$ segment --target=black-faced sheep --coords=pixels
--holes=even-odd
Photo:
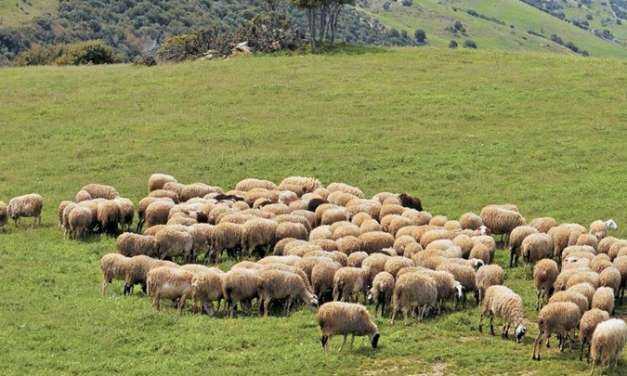
[[[372,348],[376,350],[380,335],[377,326],[372,320],[366,308],[359,304],[339,302],[330,302],[321,306],[316,316],[319,325],[322,333],[321,342],[323,348],[326,352],[330,340],[333,335],[343,335],[344,339],[342,344],[338,350],[341,351],[346,341],[348,335],[351,335],[351,347],[352,347],[355,336],[369,336]]]

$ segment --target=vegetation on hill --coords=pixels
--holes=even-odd
[[[479,50],[423,48],[367,53],[355,57],[341,54],[291,57],[258,57],[164,65],[145,70],[129,65],[74,67],[9,68],[0,70],[0,148],[0,200],[31,191],[45,195],[44,227],[34,229],[10,229],[0,236],[0,267],[3,285],[0,291],[0,374],[59,374],[116,373],[159,374],[173,373],[284,374],[421,374],[495,374],[590,375],[590,367],[571,348],[560,354],[554,340],[540,362],[531,361],[533,339],[537,334],[534,287],[526,268],[507,269],[507,251],[498,250],[496,261],[506,268],[506,284],[522,295],[529,331],[522,344],[477,332],[479,312],[475,306],[406,326],[379,319],[381,339],[376,353],[358,338],[352,351],[335,352],[341,340],[334,337],[330,353],[323,354],[313,313],[305,308],[288,317],[223,319],[189,314],[178,315],[165,304],[162,312],[155,312],[143,296],[122,297],[119,282],[110,287],[111,295],[101,298],[98,259],[116,246],[111,238],[84,242],[65,240],[56,225],[56,206],[87,182],[111,183],[135,202],[146,194],[146,178],[155,171],[169,172],[184,182],[202,181],[227,187],[250,175],[277,181],[288,175],[313,175],[325,182],[342,181],[362,187],[367,194],[383,191],[408,191],[420,196],[427,210],[453,218],[492,202],[515,202],[528,219],[548,214],[563,222],[589,223],[596,218],[614,218],[621,226],[614,236],[627,237],[627,204],[625,198],[625,62],[620,60],[491,51]],[[626,353],[620,365],[608,374],[623,375]],[[624,304],[616,314],[626,317]]]

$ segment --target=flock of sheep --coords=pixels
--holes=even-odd
[[[493,320],[498,317],[503,323],[502,336],[507,338],[511,329],[517,342],[527,333],[522,298],[504,284],[504,269],[492,263],[497,246],[493,235],[500,236],[510,252],[510,267],[515,267],[520,260],[533,267],[533,279],[537,292],[539,334],[534,343],[533,359],[539,359],[543,341],[548,345],[551,334],[557,336],[561,350],[578,340],[581,349],[595,364],[616,365],[627,339],[627,324],[613,315],[616,301],[622,302],[627,281],[627,240],[608,236],[608,231],[618,228],[613,220],[593,222],[588,228],[574,223],[559,224],[552,217],[537,218],[528,223],[515,205],[487,205],[477,214],[465,213],[456,221],[424,211],[420,200],[405,194],[381,192],[368,199],[360,189],[340,182],[324,186],[314,177],[289,177],[277,184],[267,180],[243,179],[230,191],[201,183],[181,184],[171,175],[153,174],[148,181],[149,194],[135,207],[132,201],[120,197],[115,187],[97,184],[85,185],[71,201],[63,201],[58,208],[59,224],[67,236],[78,240],[99,232],[117,237],[117,252],[102,256],[101,265],[103,275],[102,294],[114,279],[124,281],[124,294],[131,294],[137,284],[152,298],[153,306],[159,310],[161,298],[174,301],[180,313],[191,298],[193,312],[218,313],[224,299],[226,313],[233,317],[238,311],[250,311],[255,300],[260,314],[266,315],[281,308],[287,314],[299,304],[318,306],[317,319],[322,332],[321,342],[325,351],[332,335],[349,336],[369,336],[373,348],[377,347],[380,332],[363,304],[374,303],[376,315],[390,315],[392,324],[401,312],[406,323],[410,315],[418,320],[466,305],[469,293],[480,306],[480,332],[486,316],[494,336]],[[30,217],[41,218],[42,196],[32,194],[12,199],[7,206],[0,202],[0,227],[10,218]],[[212,265],[228,257],[240,260],[226,272]],[[137,228],[131,228],[137,212]]]

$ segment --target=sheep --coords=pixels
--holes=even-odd
[[[382,222],[389,218],[391,219],[388,221],[387,228],[382,224],[384,230],[394,235],[401,229],[408,226],[413,225],[412,221],[408,218],[401,216],[396,215],[392,215],[384,218]]]
[[[367,310],[363,305],[351,303],[337,302],[329,302],[321,306],[317,313],[316,318],[322,334],[321,343],[324,351],[326,352],[328,347],[329,342],[333,335],[343,335],[344,339],[339,349],[341,351],[346,342],[347,336],[351,334],[351,349],[355,336],[369,336],[372,348],[376,350],[380,336],[377,326],[372,320]]]
[[[412,209],[405,209],[401,215],[402,216],[407,218],[411,220],[412,225],[418,226],[427,225],[432,218],[432,215],[428,212],[423,211],[419,211]]]
[[[459,219],[462,229],[466,229],[475,230],[479,229],[483,224],[483,222],[480,216],[476,214],[471,212],[467,212],[467,213],[462,214]]]
[[[533,273],[534,285],[536,289],[537,295],[536,310],[539,310],[553,293],[553,285],[559,273],[558,266],[554,260],[546,258],[538,261],[534,266]]]
[[[423,250],[419,243],[415,242],[411,243],[406,246],[402,256],[409,258],[413,260],[414,256]]]
[[[6,212],[9,218],[11,218],[17,227],[20,218],[25,217],[31,217],[34,219],[33,224],[41,225],[41,215],[43,207],[43,198],[40,194],[32,193],[26,195],[15,197],[11,199],[6,207]]]
[[[608,221],[597,220],[591,223],[589,227],[589,234],[594,235],[599,241],[607,236],[609,230],[617,230],[618,226],[613,219],[606,220]]]
[[[412,260],[402,256],[394,256],[387,259],[384,266],[384,271],[389,273],[396,277],[397,272],[404,267],[408,267],[415,266],[415,264]]]
[[[554,218],[550,217],[539,217],[531,221],[530,226],[533,227],[542,233],[548,233],[550,229],[557,226],[558,224],[556,220]]]
[[[539,233],[537,229],[529,225],[521,225],[523,226],[518,226],[512,230],[509,240],[510,262],[510,267],[514,267],[514,260],[516,264],[521,253],[521,246],[523,241],[527,236],[532,234]]]
[[[543,307],[539,313],[537,318],[539,333],[534,342],[532,360],[540,360],[540,351],[543,340],[548,343],[550,335],[554,333],[558,335],[560,351],[564,349],[565,344],[568,333],[578,326],[582,313],[577,305],[571,302],[557,302],[550,303]]]
[[[434,241],[442,239],[447,239],[451,240],[455,238],[456,232],[446,230],[442,228],[436,228],[438,229],[429,230],[422,234],[420,238],[420,245],[424,248],[426,248],[428,244]]]
[[[362,261],[361,267],[368,271],[369,275],[369,281],[371,281],[377,274],[385,270],[385,265],[390,256],[380,253],[371,254]]]
[[[620,289],[622,282],[622,278],[621,273],[616,267],[612,266],[605,269],[599,274],[599,278],[600,286],[605,287],[610,287],[616,292],[620,291]]]
[[[108,200],[112,200],[120,195],[114,187],[108,185],[98,184],[88,184],[79,189],[82,191],[86,191],[93,199],[100,198]]]
[[[470,252],[473,248],[474,244],[471,238],[467,235],[463,234],[458,234],[453,240],[453,244],[461,248],[462,253],[462,257],[467,258],[469,257]]]
[[[293,265],[289,265],[281,263],[270,263],[268,264],[256,264],[261,267],[257,269],[267,269],[278,270],[293,273],[299,276],[302,280],[306,288],[309,292],[313,293],[313,288],[311,285],[309,276],[301,267],[297,266],[298,263]]]
[[[405,210],[405,208],[399,204],[386,204],[381,206],[379,213],[378,219],[380,220],[387,216],[391,214],[402,215]]]
[[[271,190],[276,190],[277,188],[276,184],[268,180],[259,179],[255,178],[247,178],[238,182],[235,186],[235,190],[247,192],[257,188]]]
[[[84,190],[80,190],[80,191],[76,193],[74,200],[77,203],[85,201],[92,200],[93,198],[88,192]]]
[[[310,243],[298,244],[300,243],[292,243],[285,247],[284,254],[286,256],[297,256],[302,257],[311,252],[322,252],[322,248],[320,246]]]
[[[351,219],[351,223],[352,223],[360,227],[362,223],[367,220],[372,220],[373,218],[367,213],[363,212],[359,212],[359,213],[354,214]]]
[[[397,311],[402,311],[404,316],[404,323],[407,324],[407,315],[411,312],[413,317],[415,311],[418,310],[418,321],[422,320],[426,313],[428,308],[437,306],[437,286],[435,281],[432,277],[418,273],[405,273],[398,278],[393,291],[392,302],[393,311],[391,320],[391,324],[394,324]]]
[[[477,288],[476,285],[476,272],[471,266],[445,262],[437,266],[436,270],[441,271],[446,271],[452,274],[457,281],[462,285],[464,291],[464,295],[461,300],[465,305],[466,299],[466,293],[471,293],[475,294]]]
[[[331,230],[331,226],[327,225],[323,225],[312,229],[309,234],[309,240],[311,241],[319,239],[331,239],[333,234]]]
[[[569,239],[572,229],[568,225],[562,224],[563,225],[556,226],[550,229],[547,233],[552,238],[553,244],[553,253],[556,258],[560,261],[562,256],[562,252],[569,244]]]
[[[291,191],[295,193],[299,196],[302,196],[303,194],[316,191],[321,185],[320,181],[312,177],[291,176],[284,179],[279,183],[278,189],[282,191]]]
[[[416,197],[413,197],[406,193],[401,193],[398,197],[402,206],[404,207],[413,209],[419,211],[423,211],[423,207],[420,198]]]
[[[411,244],[415,245],[419,245],[418,244],[414,238],[408,235],[403,235],[403,236],[396,238],[393,247],[399,255],[404,255],[406,247]]]
[[[621,274],[621,286],[617,293],[617,298],[619,298],[622,305],[622,302],[627,284],[627,256],[621,256],[614,259],[613,266],[617,268]]]
[[[311,275],[311,283],[315,295],[322,301],[330,300],[332,297],[334,282],[334,275],[342,266],[342,265],[329,259],[328,261],[322,261],[318,263],[312,268]]]
[[[601,310],[597,308],[594,308],[587,311],[582,315],[579,326],[579,338],[581,345],[580,360],[582,360],[584,351],[586,352],[587,359],[589,360],[590,356],[590,344],[592,337],[594,331],[599,324],[610,319],[609,314],[605,311]],[[587,352],[585,349],[587,344],[588,347]]]
[[[77,206],[69,212],[68,217],[69,232],[70,236],[74,239],[83,239],[88,236],[91,227],[94,220],[92,216],[92,212],[89,208]]]
[[[362,244],[362,250],[369,254],[372,253],[377,252],[385,248],[393,247],[394,241],[394,237],[390,234],[385,232],[379,231],[374,231],[361,234],[358,238]]]
[[[366,218],[363,216],[367,215],[368,219],[379,218],[381,206],[379,202],[373,200],[359,199],[353,199],[346,204],[346,208],[353,217],[361,215],[362,221]],[[356,223],[354,224],[360,225],[360,223]]]
[[[150,227],[161,224],[166,224],[168,220],[170,210],[175,206],[174,202],[171,200],[158,199],[148,205],[145,210],[143,219],[142,224],[145,223],[147,227]]]
[[[320,223],[323,225],[330,225],[337,222],[344,221],[348,221],[350,217],[350,213],[346,209],[342,207],[332,207],[325,210],[320,219]]]
[[[117,253],[110,253],[103,256],[100,261],[100,268],[103,276],[103,280],[101,286],[101,292],[102,296],[105,296],[107,287],[114,279],[121,280],[125,280],[129,267],[130,258]],[[126,287],[125,292],[126,294]]]
[[[118,226],[120,215],[120,211],[118,206],[115,201],[111,200],[104,200],[98,203],[97,209],[97,213],[96,218],[101,230],[107,234],[112,235],[117,235],[118,230]]]
[[[167,174],[159,173],[153,173],[148,180],[148,192],[152,192],[159,189],[162,189],[166,183],[172,182],[176,183],[178,181],[172,176]]]
[[[259,264],[270,264],[279,263],[287,265],[293,266],[302,258],[298,256],[291,256],[287,255],[289,256],[267,256],[258,261]]]
[[[194,309],[196,312],[199,302],[204,312],[212,316],[215,311],[213,305],[214,300],[218,303],[217,310],[219,310],[221,301],[223,297],[222,288],[222,283],[225,273],[216,268],[208,268],[208,271],[195,275],[192,280],[192,299],[194,303]]]
[[[591,284],[594,288],[598,288],[600,284],[599,274],[588,270],[577,270],[574,274],[569,277],[566,283],[566,287],[568,288],[580,283],[586,282]]]
[[[614,260],[618,255],[621,249],[627,247],[627,239],[620,239],[622,240],[618,240],[611,245],[608,252],[608,256],[609,256],[611,260]]]
[[[506,240],[513,229],[526,223],[525,219],[518,211],[510,210],[502,206],[496,205],[488,205],[481,210],[480,215],[484,225],[494,234],[499,235],[504,235]]]
[[[203,197],[211,193],[215,193],[222,194],[223,192],[220,187],[215,187],[202,183],[192,183],[194,184],[184,185],[179,193],[179,198],[181,202],[185,202],[193,198],[199,197]]]
[[[213,253],[211,258],[214,263],[218,261],[223,251],[225,250],[234,254],[242,245],[242,239],[244,235],[244,229],[242,225],[226,222],[228,223],[219,223],[214,227],[212,245]]]
[[[245,222],[242,228],[242,248],[247,250],[248,254],[252,254],[254,250],[260,247],[266,247],[270,248],[274,245],[277,226],[278,226],[277,222],[268,219],[256,218],[257,219],[252,219]],[[263,256],[267,252],[262,252]]]
[[[381,225],[376,220],[372,219],[363,222],[360,226],[360,230],[361,234],[363,234],[369,232],[373,232],[382,231],[383,229]]]
[[[195,262],[195,256],[193,252],[193,239],[189,232],[179,230],[168,226],[158,232],[155,237],[156,241],[157,253],[161,259],[178,257],[182,257],[187,262]]]
[[[493,237],[488,235],[477,235],[479,236],[474,236],[470,239],[473,241],[474,245],[478,244],[482,244],[486,246],[490,249],[493,255],[496,250],[496,243]]]
[[[290,238],[306,240],[308,237],[308,233],[307,229],[303,224],[299,223],[286,222],[282,222],[277,225],[275,233],[275,238],[278,240],[285,238]]]
[[[493,324],[494,317],[499,317],[505,321],[501,334],[503,338],[507,338],[511,326],[515,327],[514,335],[519,344],[526,333],[527,329],[524,325],[524,310],[521,297],[510,289],[501,285],[494,285],[485,290],[485,296],[482,302],[479,326],[479,331],[482,332],[482,327],[483,319],[486,315],[490,317],[490,331],[491,335],[495,335]]]
[[[597,246],[597,252],[599,253],[608,254],[611,247],[615,242],[619,241],[620,240],[612,236],[607,236],[602,239],[599,242]]]
[[[599,287],[594,294],[592,302],[591,308],[598,308],[607,312],[611,315],[614,313],[615,304],[614,303],[615,298],[614,291],[611,287]]]
[[[342,267],[335,272],[333,280],[333,300],[338,301],[358,302],[360,293],[364,294],[364,300],[366,300],[367,289],[369,278],[368,271],[364,269],[355,267]]]
[[[595,366],[599,364],[607,366],[617,365],[620,356],[627,341],[627,324],[622,319],[609,319],[598,324],[593,333],[590,346],[590,353],[592,361]]]
[[[147,288],[146,281],[148,272],[153,269],[161,266],[178,267],[178,265],[172,262],[168,261],[155,259],[145,255],[139,255],[130,257],[129,265],[125,280],[125,286],[126,294],[131,294],[135,284],[140,284],[144,293],[146,293]]]
[[[485,265],[479,268],[476,273],[475,278],[476,291],[477,295],[476,298],[477,302],[482,302],[483,299],[488,288],[495,285],[502,285],[504,280],[504,272],[502,268],[498,265],[494,264],[495,265]]]
[[[356,187],[343,183],[331,183],[327,186],[327,190],[331,193],[336,192],[343,192],[351,194],[359,198],[363,199],[365,196],[362,190]]]
[[[382,205],[388,198],[392,199],[396,199],[398,205],[400,205],[400,199],[399,199],[397,194],[389,192],[380,192],[374,195],[373,194],[372,200],[380,202]]]
[[[166,298],[174,301],[178,299],[177,308],[178,313],[181,313],[187,299],[191,297],[192,291],[192,280],[194,275],[191,272],[180,269],[167,266],[160,266],[149,271],[147,275],[147,283],[148,293],[152,300],[153,307],[158,311],[160,310],[160,298]]]
[[[583,226],[579,224],[575,223],[568,223],[566,224],[565,224],[570,230],[568,245],[575,245],[580,235],[586,233],[587,229]]]
[[[348,257],[344,254],[336,251],[330,252],[319,250],[315,250],[317,251],[309,251],[304,254],[303,257],[315,256],[316,257],[326,257],[338,263],[343,266],[346,266]]]
[[[347,266],[354,267],[361,267],[364,259],[365,260],[368,256],[367,252],[359,251],[358,252],[354,252],[348,255],[347,262]]]
[[[261,282],[258,271],[238,268],[228,271],[223,277],[222,291],[223,296],[227,303],[227,308],[230,313],[230,317],[234,317],[236,313],[236,306],[238,303],[243,311],[250,310],[252,302],[252,300],[258,297],[258,287]]]
[[[592,300],[595,292],[596,291],[594,287],[590,284],[586,282],[582,282],[572,286],[567,289],[566,291],[571,291],[576,292],[582,295],[587,298],[589,308],[592,304]]]
[[[600,253],[596,255],[595,255],[590,263],[589,267],[594,271],[598,273],[600,273],[606,268],[612,266],[612,263],[608,255],[604,253]]]
[[[359,227],[349,222],[336,222],[331,226],[331,230],[333,231],[331,239],[336,240],[345,236],[353,236],[358,237],[361,233]]]
[[[490,264],[492,260],[493,254],[491,250],[485,245],[480,243],[473,246],[469,254],[469,258],[479,259],[483,261],[485,265],[486,264]],[[461,257],[461,252],[460,255]]]
[[[598,245],[598,240],[595,235],[584,233],[583,233],[578,236],[575,245],[587,245],[592,247],[596,249]]]
[[[258,273],[259,283],[258,291],[259,299],[259,309],[261,314],[263,308],[263,314],[267,317],[269,312],[270,304],[273,299],[287,299],[285,306],[285,314],[289,315],[293,300],[299,298],[307,304],[317,306],[318,302],[316,296],[311,293],[300,276],[294,273],[286,271],[271,269],[263,270]]]
[[[542,233],[528,235],[523,241],[521,247],[521,252],[524,260],[528,263],[534,263],[544,258],[548,258],[552,256],[553,244],[549,235]]]
[[[310,285],[312,271],[315,265],[321,262],[327,262],[330,260],[326,257],[310,256],[301,258],[295,262],[294,267],[302,270],[307,279]],[[259,265],[258,263],[254,265]],[[313,286],[312,289],[313,292]]]
[[[579,308],[581,312],[586,312],[589,308],[589,304],[587,299],[583,294],[579,293],[574,290],[569,289],[564,291],[559,291],[553,294],[548,301],[548,304],[559,302],[571,302],[576,304]]]
[[[389,273],[384,271],[377,274],[372,281],[372,286],[367,297],[367,301],[371,302],[375,302],[375,314],[379,315],[379,307],[381,316],[385,314],[386,308],[390,305],[395,285],[395,278]]]

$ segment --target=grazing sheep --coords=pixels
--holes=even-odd
[[[97,209],[97,213],[96,218],[101,230],[107,234],[112,236],[117,235],[118,231],[118,226],[120,217],[120,213],[119,208],[115,201],[111,200],[103,200],[98,204]]]
[[[148,192],[152,192],[156,190],[162,189],[166,183],[175,182],[176,184],[177,180],[173,176],[161,173],[154,173],[149,177],[148,184]]]
[[[539,232],[535,227],[528,225],[521,225],[523,226],[518,226],[512,230],[509,240],[510,262],[510,267],[517,265],[518,259],[521,254],[521,246],[524,239],[529,235],[534,234]]]
[[[179,231],[178,229],[168,226],[159,231],[155,236],[157,249],[157,253],[161,259],[178,257],[182,257],[186,262],[191,263],[195,261],[195,256],[193,252],[193,244],[194,244],[192,236],[186,231]]]
[[[592,361],[595,366],[599,364],[603,366],[617,366],[620,355],[627,341],[627,324],[622,319],[609,319],[598,324],[593,333],[590,346],[590,353]]]
[[[403,214],[406,209],[402,206],[399,204],[385,204],[381,206],[378,219],[381,220],[385,217],[392,214],[401,215]]]
[[[220,223],[215,226],[213,232],[213,239],[212,250],[213,248],[212,261],[214,263],[218,261],[223,251],[227,251],[233,254],[240,248],[241,248],[244,229],[242,225],[226,222],[224,223]]]
[[[368,220],[372,220],[373,218],[367,213],[363,212],[359,212],[355,214],[354,214],[351,219],[351,223],[352,223],[360,227],[362,223]]]
[[[80,190],[85,191],[90,195],[92,199],[100,198],[108,200],[112,200],[119,196],[118,191],[113,187],[108,185],[98,184],[90,184],[83,186]]]
[[[74,201],[77,203],[85,201],[92,200],[93,198],[88,192],[84,190],[80,190],[75,196]]]
[[[608,254],[611,247],[615,242],[616,242],[620,240],[612,236],[607,236],[605,237],[599,241],[597,248],[597,252],[599,253]]]
[[[393,310],[391,324],[394,324],[397,311],[402,311],[404,316],[404,323],[407,324],[408,313],[411,313],[413,317],[417,310],[419,322],[426,315],[428,308],[437,306],[437,286],[435,281],[432,277],[418,273],[405,273],[397,279],[393,293],[392,300]]]
[[[258,247],[266,247],[270,248],[274,245],[277,226],[278,226],[277,222],[267,219],[258,218],[252,219],[244,223],[242,230],[242,248],[247,250],[248,254],[252,254]],[[267,252],[262,252],[263,256]]]
[[[418,211],[423,211],[423,207],[420,198],[416,197],[413,197],[406,193],[401,193],[398,197],[402,206],[408,208],[414,209]]]
[[[584,233],[580,235],[579,235],[576,241],[575,245],[586,245],[590,246],[595,249],[597,248],[598,244],[598,240],[595,235]]]
[[[339,349],[341,351],[346,342],[347,336],[351,334],[351,349],[355,336],[369,336],[372,348],[376,350],[380,335],[377,326],[372,320],[367,310],[363,305],[351,303],[337,302],[330,302],[321,306],[316,316],[319,325],[322,333],[321,342],[324,351],[327,351],[329,341],[333,335],[343,335],[343,342]]]
[[[145,210],[142,224],[145,223],[147,227],[150,227],[161,224],[166,224],[169,218],[169,212],[175,205],[172,200],[158,199],[148,205]]]
[[[523,241],[521,247],[521,251],[524,261],[532,264],[544,258],[548,258],[552,257],[553,244],[549,235],[542,233],[528,235]]]
[[[569,302],[557,302],[550,303],[543,307],[539,313],[537,319],[539,331],[538,337],[534,340],[534,346],[532,360],[540,360],[540,351],[542,342],[546,341],[548,345],[550,335],[554,333],[558,335],[560,351],[564,349],[566,340],[568,333],[577,328],[582,314],[579,308],[575,303]]]
[[[25,195],[16,197],[11,199],[6,207],[6,212],[9,218],[11,218],[17,227],[20,218],[25,217],[32,217],[34,220],[33,224],[41,225],[41,214],[43,207],[43,197],[35,193]]]
[[[369,281],[371,281],[377,274],[385,270],[385,265],[390,256],[380,253],[372,253],[362,261],[361,267],[368,271],[369,275]]]
[[[146,293],[147,288],[146,281],[148,272],[153,269],[161,266],[178,267],[178,265],[172,262],[168,261],[155,259],[144,255],[139,255],[130,257],[128,272],[125,279],[125,288],[127,294],[131,294],[134,286],[140,284],[144,293]]]
[[[375,220],[374,219],[370,219],[363,222],[360,226],[360,233],[363,234],[369,232],[373,232],[382,231],[383,229],[381,225]],[[403,229],[399,230],[400,231]]]
[[[592,304],[592,300],[595,292],[596,291],[594,287],[590,284],[586,282],[584,282],[572,286],[567,289],[566,291],[573,291],[578,293],[582,295],[587,298],[589,308]]]
[[[485,296],[481,308],[481,312],[479,326],[479,331],[482,332],[482,327],[483,319],[486,315],[490,317],[490,331],[491,335],[495,335],[493,324],[494,317],[499,317],[505,321],[501,334],[503,338],[507,338],[511,326],[515,327],[515,332],[516,341],[520,343],[527,330],[523,324],[524,320],[524,310],[521,297],[510,289],[501,285],[495,285],[488,288],[485,292]]]
[[[417,243],[411,243],[406,246],[404,251],[402,255],[413,260],[415,255],[416,255],[423,250],[419,243],[415,242]]]
[[[463,258],[468,258],[472,249],[474,245],[474,243],[468,235],[462,234],[456,236],[453,240],[454,245],[455,245],[461,248]]]
[[[490,264],[492,260],[493,255],[492,250],[485,245],[480,243],[474,245],[469,254],[469,258],[482,260],[485,265]]]
[[[627,239],[620,239],[622,240],[618,240],[611,245],[608,252],[608,256],[609,256],[611,260],[613,260],[617,257],[618,257],[620,250],[626,247],[627,247]]]
[[[279,183],[278,189],[282,191],[291,191],[295,193],[299,196],[301,196],[306,193],[314,192],[319,188],[321,188],[321,184],[319,180],[311,177],[292,176],[284,179]]]
[[[459,219],[462,229],[466,229],[475,230],[479,229],[483,224],[483,222],[480,216],[474,213],[470,212],[461,215]]]
[[[379,231],[374,231],[361,234],[358,238],[362,244],[362,250],[370,254],[381,250],[387,248],[393,247],[394,241],[394,237],[390,234],[385,232]]]
[[[452,274],[457,281],[463,286],[464,294],[462,298],[462,303],[466,303],[466,293],[471,293],[475,294],[477,288],[476,285],[476,272],[471,266],[445,262],[437,266],[436,270],[441,271],[446,271]]]
[[[314,266],[321,262],[327,262],[329,259],[325,257],[312,256],[308,256],[300,259],[294,264],[294,267],[302,270],[306,277],[307,281],[311,281],[311,276]],[[254,265],[259,265],[258,263]],[[313,286],[312,289],[313,292]]]
[[[607,236],[609,230],[617,230],[618,226],[614,220],[610,219],[606,221],[596,220],[590,224],[589,234],[594,235],[599,241]]]
[[[502,285],[504,280],[504,272],[502,268],[498,265],[494,264],[495,265],[485,265],[479,268],[476,273],[475,278],[475,283],[477,290],[476,289],[477,294],[476,298],[477,302],[482,302],[483,299],[488,288],[495,285]]]
[[[195,275],[192,280],[192,299],[196,308],[201,303],[202,311],[210,315],[213,315],[215,311],[213,306],[213,302],[217,302],[217,310],[220,310],[220,303],[223,297],[222,288],[222,284],[225,273],[216,268],[210,268],[207,272]]]
[[[547,258],[540,260],[534,265],[533,274],[534,284],[536,289],[537,295],[536,310],[539,310],[553,293],[553,285],[559,273],[558,266],[554,260]]]
[[[322,248],[323,250],[328,251],[339,251],[337,243],[333,240],[329,239],[319,239],[311,241],[313,244],[318,246]]]
[[[347,266],[354,267],[361,267],[363,262],[368,256],[369,255],[365,252],[359,251],[358,252],[354,252],[348,255],[347,262]]]
[[[328,189],[329,193],[338,192],[343,192],[348,193],[362,199],[365,197],[364,193],[359,188],[343,183],[331,183],[327,186],[327,191]]]
[[[605,311],[612,315],[614,314],[615,302],[614,304],[615,297],[613,288],[607,287],[599,287],[594,294],[591,308],[597,308]]]
[[[247,178],[238,182],[235,186],[235,190],[240,191],[246,192],[255,189],[277,190],[276,184],[268,180],[259,179],[255,178]]]
[[[474,236],[470,239],[474,242],[475,246],[477,244],[482,244],[488,246],[493,254],[496,250],[496,243],[493,237],[488,235],[480,235],[478,236]]]
[[[360,292],[364,297],[364,302],[366,299],[367,289],[369,278],[368,271],[364,269],[355,267],[342,267],[335,272],[333,282],[333,300],[338,301],[358,302]]]
[[[194,184],[184,185],[179,194],[180,201],[185,202],[193,198],[197,198],[204,197],[209,194],[214,193],[222,194],[223,192],[220,187],[215,187],[202,183],[192,183]]]
[[[529,226],[533,227],[542,233],[548,233],[550,229],[557,226],[558,224],[556,220],[554,218],[550,217],[539,217],[541,218],[536,218],[530,222]]]
[[[58,226],[62,229],[64,226],[63,214],[66,207],[73,204],[73,201],[62,201],[59,205],[57,212],[58,222]],[[6,205],[0,200],[0,229],[6,222],[8,217],[6,209]]]
[[[588,361],[590,357],[590,344],[594,331],[599,324],[610,319],[609,314],[605,311],[595,308],[585,312],[582,317],[580,321],[579,328],[579,338],[581,345],[580,360],[582,360],[585,351]],[[587,352],[585,349],[587,344],[588,347]]]
[[[614,259],[613,265],[618,269],[621,274],[621,286],[618,291],[617,298],[619,298],[622,305],[623,298],[627,285],[627,256],[621,256]]]
[[[574,274],[569,277],[566,283],[566,287],[568,288],[580,283],[586,282],[591,284],[594,288],[598,288],[600,284],[600,279],[599,274],[588,270],[577,270]]]
[[[194,275],[191,272],[180,269],[167,266],[160,266],[149,271],[147,275],[147,289],[149,296],[153,298],[152,305],[158,310],[160,310],[160,298],[170,299],[174,301],[178,300],[177,306],[177,310],[180,315],[187,299],[191,297],[192,293],[192,280]]]
[[[117,204],[119,213],[119,224],[122,230],[129,230],[131,226],[134,219],[135,211],[134,205],[132,201],[126,198],[117,197],[113,201]]]
[[[621,272],[615,267],[612,266],[605,269],[599,274],[599,278],[600,286],[604,287],[608,287],[612,288],[614,292],[619,292],[622,284],[622,279]]]
[[[608,255],[604,253],[600,253],[596,255],[595,255],[590,263],[589,267],[594,271],[598,273],[600,273],[606,268],[612,266],[612,263]]]
[[[511,210],[499,205],[488,205],[481,210],[480,215],[484,225],[494,234],[499,235],[504,235],[507,241],[507,239],[512,230],[518,226],[526,224],[525,218],[517,211]]]
[[[437,215],[432,217],[428,224],[432,226],[443,227],[446,223],[448,220],[448,218],[446,216],[442,215]]]
[[[402,214],[402,216],[408,218],[412,221],[412,225],[418,226],[427,225],[432,218],[432,215],[428,212],[423,211],[419,211],[412,209],[405,209]]]
[[[110,253],[103,256],[100,261],[100,268],[103,275],[103,280],[101,286],[101,293],[104,297],[106,293],[107,286],[115,279],[124,281],[128,272],[130,259],[127,257],[117,253]],[[126,286],[124,291],[126,294]]]
[[[68,217],[69,234],[71,238],[76,239],[83,239],[87,237],[91,228],[92,224],[94,220],[92,216],[92,212],[89,208],[77,206],[69,212]]]
[[[340,222],[336,222],[330,227],[333,232],[331,239],[335,240],[347,236],[353,236],[358,237],[361,233],[360,228],[357,226],[349,222],[342,221]]]
[[[411,244],[414,245],[418,245],[418,244],[414,238],[408,235],[404,235],[396,238],[393,247],[395,249],[396,253],[400,255],[404,255],[406,247]]]
[[[293,266],[302,258],[298,256],[289,255],[285,256],[267,256],[258,261],[259,264],[270,264],[279,263],[287,265]]]
[[[309,240],[311,241],[319,239],[331,239],[333,235],[333,231],[331,230],[331,226],[327,225],[324,225],[313,228],[309,234]]]
[[[315,295],[322,301],[331,300],[333,291],[335,273],[342,267],[342,265],[329,259],[328,261],[318,262],[313,268],[311,272],[311,283]]]
[[[583,294],[579,293],[574,290],[569,289],[564,291],[559,291],[553,294],[549,299],[548,304],[559,302],[571,302],[576,304],[579,308],[581,312],[586,312],[589,308],[589,304],[587,299]]]
[[[275,238],[278,240],[285,238],[290,238],[306,240],[308,237],[308,233],[307,229],[304,225],[300,223],[286,222],[282,222],[277,225],[275,233]]]
[[[425,249],[431,242],[442,239],[447,239],[451,240],[456,237],[457,233],[453,231],[448,231],[442,228],[435,229],[429,230],[422,234],[420,238],[420,245]]]
[[[258,273],[259,283],[258,291],[259,299],[259,308],[261,314],[263,308],[263,314],[267,317],[269,312],[270,304],[273,299],[287,299],[285,306],[285,314],[288,315],[294,299],[300,299],[307,304],[315,306],[318,304],[316,296],[311,293],[300,276],[294,273],[286,271],[271,269],[263,270]]]
[[[258,287],[261,282],[258,270],[242,269],[239,268],[228,271],[223,277],[223,281],[222,290],[223,296],[227,303],[227,307],[230,313],[230,318],[235,316],[238,302],[243,312],[244,311],[250,311],[252,300],[258,297]]]
[[[375,314],[379,315],[379,307],[381,316],[385,314],[386,308],[390,305],[395,285],[395,278],[389,273],[384,271],[377,274],[372,281],[372,286],[366,300],[375,302]]]
[[[412,260],[402,256],[394,256],[387,259],[384,266],[385,271],[391,274],[395,277],[399,270],[405,267],[411,267],[416,265]]]

